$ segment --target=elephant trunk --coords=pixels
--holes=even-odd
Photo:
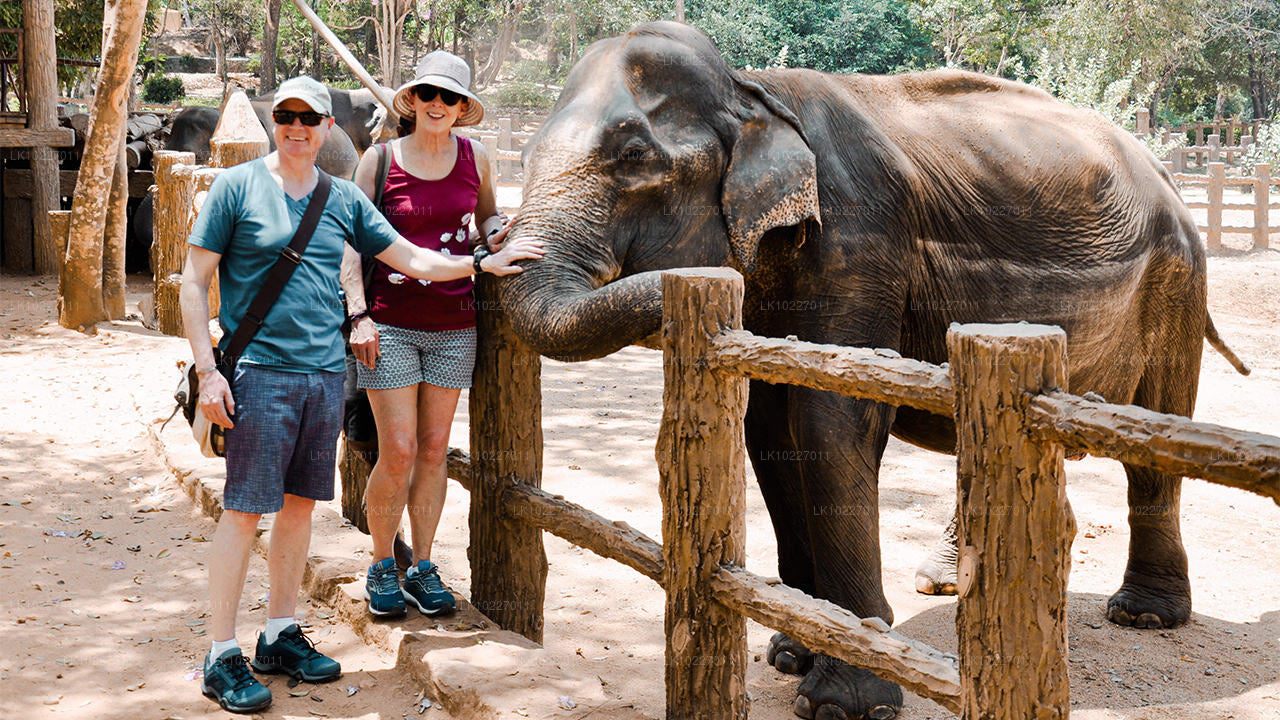
[[[660,275],[656,272],[642,273],[615,280],[622,270],[609,243],[608,210],[613,204],[601,187],[582,187],[580,182],[568,186],[561,177],[553,191],[539,192],[538,184],[532,182],[521,210],[521,219],[512,230],[510,238],[533,237],[544,240],[546,255],[540,260],[523,262],[523,272],[499,282],[500,301],[518,337],[541,355],[565,361],[580,361],[602,357],[659,331],[662,316]]]

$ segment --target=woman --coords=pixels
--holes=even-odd
[[[363,298],[348,298],[352,320],[352,348],[359,365],[358,386],[367,390],[378,431],[379,457],[368,479],[365,502],[375,556],[365,584],[370,612],[379,616],[404,614],[407,602],[429,616],[453,610],[454,600],[431,559],[431,548],[446,494],[446,457],[451,425],[461,389],[470,387],[475,348],[475,320],[471,279],[435,283],[413,280],[378,262]],[[483,146],[452,134],[453,127],[475,125],[484,115],[483,105],[469,89],[470,70],[460,57],[438,50],[420,61],[413,80],[397,90],[393,104],[403,120],[412,120],[413,131],[381,149],[391,155],[380,208],[399,233],[417,245],[453,255],[469,254],[472,221],[496,251],[505,235],[503,218],[497,210],[488,156]],[[410,517],[413,557],[401,587],[393,554],[393,542],[406,506]],[[378,151],[365,152],[354,181],[372,199],[376,194]]]

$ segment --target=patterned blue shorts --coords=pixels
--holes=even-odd
[[[470,387],[475,360],[476,332],[474,327],[447,331],[427,331],[407,329],[378,323],[380,356],[373,370],[358,363],[358,387],[366,389],[394,389],[424,383],[444,388],[465,389]]]
[[[223,502],[225,508],[247,513],[270,513],[281,510],[285,493],[320,501],[333,500],[337,440],[342,421],[344,372],[295,373],[278,371],[241,363],[236,368],[232,385],[235,409],[232,419],[236,426],[226,431],[226,479]]]

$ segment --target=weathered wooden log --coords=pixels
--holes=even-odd
[[[1225,182],[1225,164],[1217,161],[1211,161],[1208,165],[1208,173],[1209,181],[1208,188],[1207,231],[1205,240],[1208,250],[1216,250],[1221,248],[1222,228],[1222,215],[1223,193]]]
[[[8,272],[28,274],[34,271],[34,252],[33,229],[37,223],[33,223],[32,204],[29,198],[21,198],[5,197],[3,201],[4,230],[0,235],[4,248],[4,270]],[[6,176],[13,173],[7,170]]]
[[[106,15],[112,28],[104,45],[103,59],[93,106],[93,123],[81,161],[65,263],[60,276],[59,293],[61,300],[59,323],[66,328],[89,328],[108,317],[103,302],[103,240],[105,219],[125,117],[125,104],[136,62],[146,4],[145,0],[116,0],[108,2]]]
[[[247,96],[242,90],[236,89],[229,96],[217,126],[210,140],[211,154],[210,163],[211,167],[226,168],[265,156],[269,151],[269,139]]]
[[[770,582],[738,567],[722,567],[713,573],[711,581],[715,599],[728,608],[768,627],[782,631],[802,643],[811,651],[828,655],[867,669],[955,712],[960,713],[960,679],[955,658],[892,630],[879,618],[863,619],[829,601],[815,598],[779,582]]]
[[[1075,523],[1066,497],[1062,445],[1029,434],[1026,414],[1034,394],[1066,387],[1066,334],[1057,327],[1027,324],[953,326],[946,337],[956,397],[959,559],[957,570],[957,622],[962,720],[1006,720],[1010,718],[1067,719],[1070,706],[1067,657],[1066,592]]]
[[[71,147],[74,143],[74,134],[65,128],[57,127],[40,129],[16,127],[0,127],[0,148],[58,147]]]
[[[662,545],[622,521],[610,521],[590,510],[537,488],[521,484],[507,487],[504,500],[511,516],[606,558],[622,563],[660,584],[663,580]]]
[[[846,347],[763,337],[741,330],[724,332],[711,343],[707,359],[708,365],[712,368],[767,382],[793,384],[899,405],[903,405],[946,416],[953,413],[954,395],[946,368],[901,357],[893,351]]]
[[[126,129],[129,140],[137,140],[145,137],[160,130],[163,124],[159,117],[152,113],[139,113],[131,116],[126,123]]]
[[[70,116],[68,120],[69,125],[73,129],[75,142],[83,143],[87,140],[90,121],[90,114],[86,112],[81,112]]]
[[[157,192],[153,200],[153,243],[151,251],[154,283],[153,291],[157,330],[168,335],[184,337],[179,298],[180,276],[186,257],[192,207],[195,193],[194,176],[197,166],[191,165],[195,158],[193,153],[174,153],[166,151],[157,155],[153,160],[156,165]]]
[[[711,576],[720,565],[745,565],[745,449],[742,436],[748,384],[745,379],[704,369],[713,338],[723,329],[741,329],[743,278],[731,269],[700,268],[663,272],[664,408],[657,450],[663,508],[663,538],[666,650],[665,662],[666,716],[669,720],[744,720],[749,707],[745,684],[747,654],[745,617],[713,600]]]
[[[1192,420],[1181,416],[1160,413],[1138,407],[1091,401],[1061,391],[1036,397],[1028,409],[1028,426],[1037,436],[1091,453],[1177,475],[1199,478],[1267,497],[1280,504],[1280,438]]]
[[[59,127],[57,115],[57,86],[53,4],[39,0],[23,0],[24,78],[29,128],[39,130],[58,130],[65,136],[67,132]],[[54,211],[60,211],[59,186],[59,171],[56,151],[47,146],[31,147],[31,165],[33,177],[32,217],[38,220],[33,225],[33,269],[38,274],[51,274],[59,271],[62,257],[58,254],[55,236],[48,224],[40,221]],[[65,230],[61,238],[65,245]]]
[[[355,449],[344,437],[342,443],[342,450],[339,462],[339,470],[342,481],[341,503],[343,516],[355,526],[362,533],[369,534],[367,516],[364,505],[364,495],[367,485],[368,476],[372,469],[371,452]]]
[[[468,551],[472,574],[472,604],[503,627],[541,644],[544,624],[543,608],[547,567],[541,531],[511,515],[503,500],[506,486],[518,484],[541,487],[542,453],[540,358],[516,337],[502,311],[493,276],[481,275],[476,285],[477,345],[473,385],[469,393],[471,465],[470,546]]]
[[[129,170],[135,170],[148,164],[152,156],[152,149],[145,138],[128,142],[125,147],[126,159]]]

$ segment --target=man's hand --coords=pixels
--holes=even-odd
[[[502,250],[483,259],[480,264],[485,271],[498,276],[503,276],[522,272],[522,268],[512,263],[524,259],[539,259],[544,256],[543,241],[529,238],[522,238],[505,245]]]
[[[199,406],[201,411],[207,419],[226,428],[233,428],[234,424],[230,418],[234,413],[235,405],[231,390],[225,378],[220,371],[215,370],[199,376]]]
[[[374,369],[380,355],[379,336],[376,324],[368,315],[363,315],[355,320],[352,324],[349,342],[355,359],[370,369]]]

